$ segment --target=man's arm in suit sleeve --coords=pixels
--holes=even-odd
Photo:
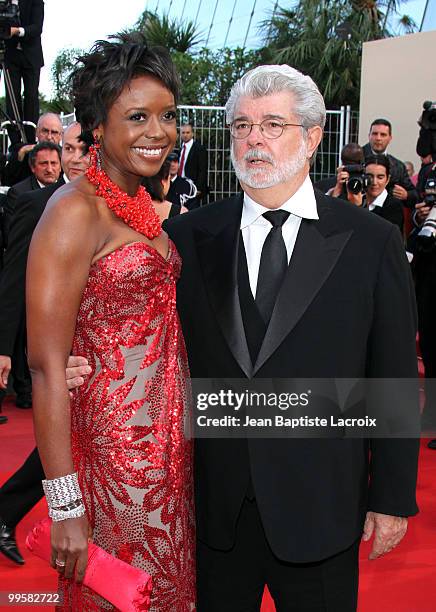
[[[417,378],[417,366],[416,343],[417,320],[414,287],[409,265],[407,261],[400,234],[396,227],[392,227],[380,264],[378,280],[374,298],[373,326],[370,334],[367,373],[369,379],[386,379],[386,385],[393,379],[408,379],[413,387],[413,380]],[[411,516],[418,512],[416,501],[416,489],[419,437],[411,437],[400,439],[375,438],[371,440],[370,478],[368,510],[395,516]],[[419,402],[412,389],[410,405],[406,416],[411,429],[415,428],[415,432],[419,432]],[[401,402],[403,411],[405,402]]]
[[[23,26],[25,33],[21,40],[25,41],[39,37],[42,33],[44,17],[44,4],[43,0],[32,0],[32,7],[30,21],[29,25],[23,24]]]
[[[16,336],[21,318],[24,314],[25,302],[25,280],[28,251],[33,232],[42,212],[40,206],[36,205],[29,192],[18,197],[17,204],[17,212],[12,221],[9,233],[8,248],[5,254],[4,266],[0,276],[0,355],[12,356]]]

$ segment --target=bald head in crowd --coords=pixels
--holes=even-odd
[[[63,137],[63,141],[61,161],[63,172],[68,181],[70,181],[82,175],[89,165],[89,152],[86,143],[80,139],[81,131],[81,127],[78,122],[74,122],[65,129]]]

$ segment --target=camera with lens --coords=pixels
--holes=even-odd
[[[366,193],[367,189],[371,184],[371,177],[365,173],[365,164],[349,164],[342,167],[344,171],[348,172],[349,176],[346,185],[347,191],[353,194]]]
[[[436,102],[432,101],[425,101],[423,104],[423,112],[418,122],[421,128],[425,130],[432,130],[436,131]]]
[[[436,163],[431,173],[427,178],[424,189],[424,201],[426,205],[432,207],[422,227],[417,236],[417,242],[422,250],[428,250],[433,249],[436,242],[436,206],[435,208],[436,200]]]
[[[12,26],[19,26],[19,11],[18,0],[0,0],[0,40],[5,40],[10,38],[10,30]]]

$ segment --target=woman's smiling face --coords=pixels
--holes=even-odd
[[[138,178],[155,175],[159,170],[164,160],[174,147],[177,138],[176,119],[176,108],[173,94],[159,79],[150,75],[142,75],[134,78],[123,89],[120,95],[110,108],[105,122],[94,131],[94,135],[102,139],[102,152],[103,168],[116,183],[127,192],[138,183]]]

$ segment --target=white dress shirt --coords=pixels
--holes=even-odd
[[[186,162],[194,141],[194,139],[192,139],[186,143],[183,144],[180,155],[179,161],[181,161],[183,153],[183,149],[185,150],[184,159],[184,163],[181,175],[182,177],[186,178],[185,172]]]
[[[265,240],[272,227],[271,223],[261,216],[266,212],[272,210],[257,203],[244,192],[243,209],[241,219],[241,229],[246,255],[250,286],[253,295],[255,298],[262,248]],[[294,195],[275,210],[284,210],[291,213],[282,227],[282,233],[286,248],[289,263],[292,255],[302,219],[318,219],[317,207],[313,187],[308,175],[304,182]]]
[[[385,201],[388,195],[388,193],[386,189],[384,189],[373,201],[372,203],[368,205],[368,208],[371,212],[376,206],[380,207],[383,207]]]

